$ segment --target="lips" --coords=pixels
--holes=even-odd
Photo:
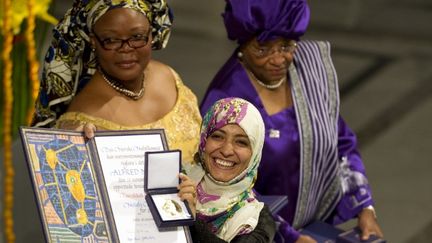
[[[124,60],[126,61],[121,61],[116,63],[116,65],[120,67],[120,68],[124,68],[126,69],[134,67],[137,63],[137,61],[133,60]]]
[[[287,73],[287,69],[281,68],[283,69],[269,70],[269,71],[272,75],[277,76],[282,76],[286,74]]]
[[[217,159],[214,159],[215,164],[219,167],[226,168],[228,169],[234,167],[235,165],[235,163],[231,161],[224,160],[216,158]]]

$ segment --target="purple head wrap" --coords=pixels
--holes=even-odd
[[[274,39],[280,37],[297,40],[305,33],[309,22],[310,12],[306,0],[226,0],[225,12],[222,14],[229,39],[236,40],[239,44],[243,44],[252,38],[257,37],[258,42],[262,42]]]

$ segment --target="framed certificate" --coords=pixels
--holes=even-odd
[[[163,129],[149,130],[119,131],[98,131],[93,139],[87,141],[82,133],[73,131],[22,127],[20,131],[22,141],[44,231],[47,242],[192,242],[188,227],[175,227],[159,231],[153,220],[145,199],[144,186],[144,154],[148,151],[160,151],[169,149]]]

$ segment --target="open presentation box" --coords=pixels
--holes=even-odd
[[[177,194],[179,190],[177,188],[180,182],[179,178],[179,174],[181,170],[181,150],[172,150],[170,151],[160,151],[146,152],[145,155],[145,184],[146,200],[150,209],[157,226],[162,228],[167,227],[192,225],[194,222],[194,218],[186,201],[182,201]]]

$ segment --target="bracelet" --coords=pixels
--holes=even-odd
[[[372,211],[374,218],[377,219],[377,217],[375,209],[372,205],[370,205],[362,209],[366,209]]]

